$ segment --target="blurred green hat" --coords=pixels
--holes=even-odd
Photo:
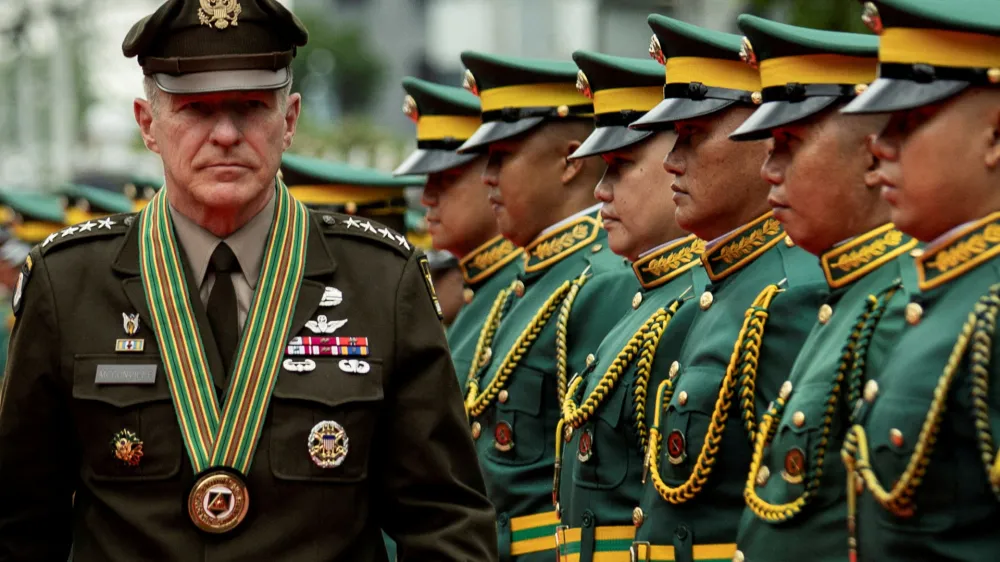
[[[62,197],[62,201],[65,208],[65,219],[67,224],[76,224],[98,219],[113,214],[133,212],[134,206],[132,202],[125,194],[91,186],[75,184],[69,184],[57,189],[56,194]]]
[[[32,244],[40,243],[50,235],[64,228],[66,224],[64,210],[61,198],[55,195],[31,191],[18,191],[6,189],[0,189],[0,222],[10,230],[12,236],[24,242]]]

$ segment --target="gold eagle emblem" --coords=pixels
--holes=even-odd
[[[200,8],[198,15],[200,23],[221,30],[227,29],[229,26],[238,26],[238,16],[241,14],[242,10],[238,0],[199,0]]]

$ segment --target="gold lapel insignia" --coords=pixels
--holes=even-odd
[[[702,261],[709,278],[714,282],[725,278],[746,266],[762,254],[773,247],[784,238],[785,234],[779,222],[769,212],[764,215],[733,232],[706,250],[702,257]]]
[[[527,246],[525,250],[527,259],[524,272],[532,272],[539,271],[561,260],[596,240],[601,229],[599,223],[593,216],[584,215],[539,238]]]
[[[459,266],[466,284],[473,285],[484,281],[522,254],[522,250],[518,248],[510,241],[501,236],[497,236],[472,251],[459,262]]]
[[[238,18],[242,11],[242,8],[237,0],[199,0],[200,6],[198,14],[200,23],[219,30],[223,30],[228,28],[238,26]]]
[[[705,242],[693,235],[691,235],[674,243],[664,247],[636,261],[632,267],[643,288],[647,290],[665,284],[698,264],[705,247]]]
[[[915,247],[919,242],[895,229],[894,225],[889,223],[866,233],[821,255],[821,263],[827,282],[831,288],[839,288],[850,284]]]
[[[985,262],[1000,254],[1000,212],[990,215],[965,227],[959,229],[940,242],[935,242],[932,247],[925,248],[924,253],[916,259],[919,290],[924,291],[937,287],[970,271]]]

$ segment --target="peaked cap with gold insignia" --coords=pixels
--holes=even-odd
[[[481,98],[482,125],[459,149],[460,153],[485,151],[490,144],[522,134],[547,121],[591,117],[593,110],[592,102],[576,89],[577,67],[573,63],[551,60],[508,57],[467,51],[460,54],[466,69],[465,87]]]
[[[843,109],[843,113],[880,113],[907,110],[938,102],[958,94],[971,86],[999,86],[1000,82],[1000,10],[994,0],[880,0],[864,3],[864,22],[879,35],[879,78],[859,97]]]
[[[650,136],[652,131],[633,131],[627,127],[658,104],[662,98],[663,70],[659,64],[650,60],[627,58],[580,50],[573,53],[573,58],[579,68],[577,87],[579,91],[593,100],[596,129],[569,158],[581,158],[600,154],[630,146]]]
[[[663,101],[643,117],[630,126],[635,129],[662,129],[669,126],[675,121],[705,116],[718,112],[737,104],[752,106],[759,100],[760,78],[757,71],[740,61],[742,38],[737,35],[706,29],[664,16],[654,14],[649,16],[648,23],[655,33],[650,51],[651,56],[663,61],[666,68],[666,84],[663,90]]]
[[[55,195],[32,191],[17,191],[0,189],[0,223],[9,229],[13,237],[30,244],[39,243],[52,233],[57,232],[65,226],[65,214],[63,206],[59,197]]]
[[[134,206],[131,200],[122,193],[87,185],[71,184],[58,189],[58,194],[64,198],[66,218],[66,222],[71,225],[104,217],[109,215],[132,212]]]
[[[735,140],[759,140],[769,137],[771,129],[799,121],[851,100],[875,79],[877,63],[878,37],[858,34],[826,31],[793,26],[745,14],[738,17],[739,26],[746,36],[743,47],[744,61],[759,68],[762,85],[762,105],[729,137]]]
[[[396,175],[411,174],[426,174],[440,172],[463,165],[475,159],[476,154],[457,154],[456,149],[469,139],[480,126],[480,102],[476,96],[462,88],[441,85],[406,76],[401,83],[407,94],[404,99],[403,112],[416,123],[417,149],[392,173]]]
[[[168,93],[201,93],[244,90],[275,90],[287,86],[291,80],[290,66],[297,48],[306,44],[308,35],[302,23],[287,9],[276,0],[167,0],[152,14],[143,18],[131,28],[123,43],[123,53],[127,58],[136,57],[145,75],[152,75],[159,88]]]

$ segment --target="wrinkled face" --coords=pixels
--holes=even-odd
[[[930,241],[958,225],[981,217],[998,208],[1000,190],[995,182],[1000,106],[993,93],[973,89],[943,102],[893,114],[887,125],[872,144],[872,152],[879,160],[874,182],[881,186],[881,194],[891,207],[891,218],[899,229],[923,241]]]
[[[885,119],[841,114],[833,108],[811,118],[772,130],[771,151],[761,170],[761,176],[772,186],[768,202],[789,236],[802,248],[814,254],[821,254],[840,242],[869,230],[872,214],[884,214],[877,189],[866,186],[865,175],[875,164],[868,148],[868,138],[875,134]]]
[[[489,146],[489,158],[482,177],[483,181],[488,187],[488,198],[501,233],[520,247],[527,245],[544,229],[552,224],[550,209],[559,208],[562,195],[561,175],[565,167],[566,157],[563,146],[551,140],[544,126],[531,132],[494,143]]]
[[[706,240],[712,240],[745,223],[746,209],[760,207],[766,197],[766,184],[760,179],[760,166],[766,154],[763,141],[743,142],[731,141],[728,137],[752,112],[751,108],[735,107],[703,117],[675,122],[677,137],[674,147],[664,161],[664,169],[676,176],[671,187],[676,208],[676,221],[681,228]]]
[[[602,204],[601,214],[611,250],[634,261],[644,252],[685,234],[676,224],[671,190],[672,176],[663,172],[662,161],[663,155],[671,150],[676,137],[673,132],[661,132],[630,146],[601,155],[609,167],[595,190],[595,196]]]
[[[282,154],[291,144],[299,114],[300,97],[296,94],[291,95],[284,107],[276,91],[249,91],[191,95],[171,95],[160,93],[156,107],[144,100],[135,100],[135,112],[146,146],[161,157],[168,187],[194,203],[207,209],[230,209],[242,207],[260,198],[263,191],[272,188]]]
[[[435,248],[448,251],[460,258],[495,236],[497,232],[496,222],[481,177],[486,158],[482,156],[465,165],[429,175],[422,197],[422,204],[427,208],[426,223]]]

